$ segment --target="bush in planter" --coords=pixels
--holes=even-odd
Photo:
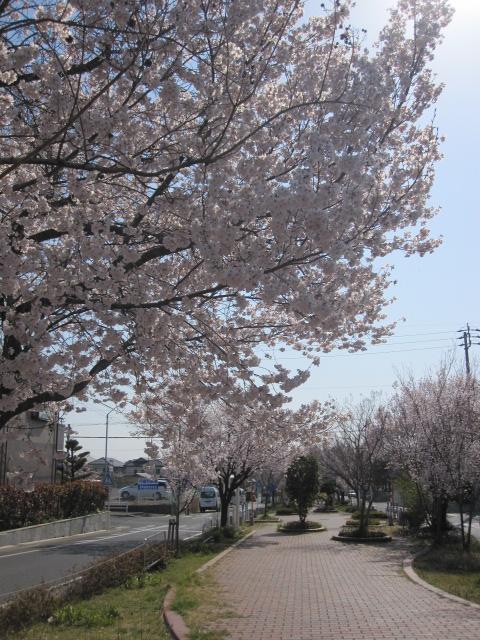
[[[356,538],[364,538],[358,528],[354,528],[346,526],[343,526],[338,535],[339,537]],[[378,538],[378,539],[387,537],[387,534],[385,532],[376,530],[369,530],[367,536],[369,538]]]
[[[278,527],[283,531],[291,531],[293,532],[298,531],[302,531],[314,529],[322,528],[321,523],[315,521],[311,521],[305,520],[304,522],[295,520],[290,522],[284,523]]]
[[[368,515],[369,519],[387,519],[387,514],[383,512],[374,510],[371,510]],[[359,520],[360,518],[360,514],[361,513],[356,510],[352,513],[351,518],[355,520]]]
[[[377,526],[381,524],[380,520],[371,518],[369,518],[368,525],[371,526]],[[346,523],[347,526],[351,526],[358,527],[358,519],[348,519]]]

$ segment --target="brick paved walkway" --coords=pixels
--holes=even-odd
[[[407,553],[405,543],[394,542],[384,546],[352,545],[329,540],[345,520],[344,514],[324,514],[319,520],[329,528],[328,532],[293,536],[278,534],[274,525],[266,525],[212,568],[212,574],[224,593],[225,601],[238,617],[225,619],[220,626],[229,630],[231,640],[480,640],[480,610],[445,599],[412,582],[401,573],[401,562]]]

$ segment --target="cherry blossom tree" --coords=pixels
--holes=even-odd
[[[470,549],[471,524],[480,483],[480,472],[478,465],[480,450],[480,392],[477,377],[456,370],[453,361],[447,360],[435,371],[418,380],[411,375],[399,379],[397,392],[390,405],[390,423],[387,445],[395,466],[404,470],[415,483],[426,504],[431,510],[431,521],[435,542],[440,543],[447,527],[446,513],[449,500],[457,501],[460,509],[462,542],[465,549]],[[469,505],[466,522],[465,517],[466,498]],[[468,528],[465,535],[464,525]]]
[[[263,394],[261,403],[258,396],[251,396],[248,388],[243,392],[237,381],[232,381],[230,390],[223,389],[223,394],[207,402],[203,392],[193,396],[189,378],[179,374],[177,378],[172,378],[168,387],[140,397],[133,418],[139,426],[139,432],[151,438],[160,438],[168,450],[180,439],[190,453],[180,456],[181,460],[190,456],[191,461],[187,468],[195,475],[201,476],[203,482],[212,482],[218,485],[221,502],[221,526],[227,526],[228,509],[236,490],[257,472],[269,470],[279,473],[285,470],[292,459],[306,452],[318,443],[331,421],[334,409],[330,402],[323,405],[315,402],[293,411],[279,406],[278,395]],[[175,457],[175,448],[170,459]]]
[[[201,356],[219,360],[245,377],[258,362],[252,346],[281,340],[308,353],[338,347],[358,350],[370,336],[375,342],[388,333],[383,314],[390,274],[377,267],[376,259],[395,251],[423,254],[435,248],[425,226],[434,211],[427,202],[439,149],[436,128],[424,118],[441,91],[428,67],[451,13],[446,0],[400,0],[372,51],[365,50],[359,33],[349,25],[350,0],[329,1],[319,16],[303,22],[301,0],[188,1],[134,0],[128,3],[94,0],[29,2],[12,0],[0,3],[0,237],[1,289],[0,427],[19,414],[43,402],[56,402],[91,391],[118,401],[127,384],[148,385],[151,363],[166,380],[171,367]]]
[[[192,502],[196,496],[199,488],[208,478],[208,472],[202,464],[201,456],[196,443],[186,438],[181,427],[170,430],[170,439],[168,443],[164,443],[163,452],[163,462],[162,475],[167,479],[171,494],[171,501],[175,522],[175,551],[178,556],[180,546],[179,537],[180,518],[182,514],[188,511]],[[154,445],[150,443],[149,448],[150,454],[154,449]]]
[[[339,478],[354,491],[357,497],[357,504],[359,512],[359,537],[368,537],[368,519],[373,500],[373,494],[384,475],[386,463],[384,446],[387,423],[385,412],[377,397],[373,395],[361,400],[358,404],[346,406],[343,411],[339,412],[336,426],[329,439],[319,453],[321,463],[324,468],[333,475]]]

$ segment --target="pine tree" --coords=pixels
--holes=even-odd
[[[66,450],[66,455],[64,463],[65,465],[65,474],[67,479],[71,481],[75,480],[88,478],[91,474],[84,468],[87,463],[87,457],[90,453],[89,451],[77,453],[83,448],[76,439],[68,439],[65,446]]]

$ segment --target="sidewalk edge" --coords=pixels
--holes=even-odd
[[[163,617],[169,632],[173,640],[188,640],[190,630],[187,626],[181,615],[172,610],[172,606],[175,599],[176,589],[172,586],[168,590],[163,603]],[[195,573],[202,573],[220,560],[226,555],[241,544],[256,532],[253,530],[240,539],[196,570]]]
[[[418,553],[403,560],[402,567],[405,574],[411,581],[424,588],[444,598],[452,601],[461,604],[480,610],[480,605],[460,597],[452,594],[432,585],[421,578],[416,572],[413,567],[413,563],[415,559],[429,552],[428,548],[427,550],[423,550]]]
[[[221,552],[213,558],[208,561],[198,569],[197,569],[195,573],[202,573],[208,569],[222,559],[222,558],[233,550],[254,534],[255,530],[252,530],[243,537]]]

